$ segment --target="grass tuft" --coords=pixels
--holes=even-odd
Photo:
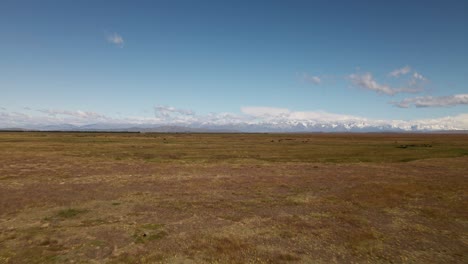
[[[88,210],[82,209],[67,208],[69,209],[65,209],[58,212],[56,216],[60,218],[73,218],[81,214],[88,212]]]

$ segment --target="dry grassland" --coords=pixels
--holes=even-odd
[[[0,263],[338,263],[468,263],[468,135],[386,134],[146,134],[116,133],[0,133]]]

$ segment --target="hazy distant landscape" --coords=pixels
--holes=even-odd
[[[464,263],[468,261],[466,252],[468,220],[467,209],[468,134],[355,134],[351,133],[317,134],[242,134],[92,133],[2,132],[0,138],[0,263],[68,263],[72,262],[121,263],[286,263],[295,262],[314,263],[351,262]]]
[[[321,124],[308,126],[301,124],[292,125],[288,124],[281,126],[274,126],[270,124],[218,125],[185,126],[177,125],[155,125],[141,124],[137,125],[127,124],[116,124],[112,125],[106,124],[95,124],[79,126],[67,124],[62,125],[57,125],[37,126],[28,128],[18,127],[12,127],[0,128],[0,132],[5,131],[21,131],[63,132],[124,132],[147,133],[445,133],[468,134],[468,130],[454,129],[424,129],[414,128],[406,130],[397,127],[387,126],[372,126],[336,125],[327,125]]]

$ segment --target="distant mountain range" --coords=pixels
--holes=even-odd
[[[194,124],[189,126],[179,125],[125,124],[108,124],[104,123],[84,125],[80,126],[69,124],[50,125],[25,127],[5,128],[0,128],[0,131],[62,131],[117,132],[138,132],[147,133],[151,132],[168,133],[240,133],[244,132],[249,133],[300,133],[323,132],[361,132],[365,133],[370,132],[433,132],[468,133],[466,130],[436,129],[421,129],[415,126],[408,129],[402,129],[398,127],[389,125],[372,125],[360,122],[334,123],[323,124],[312,122],[281,122],[279,123],[259,123],[253,124],[243,123],[218,125],[220,124]]]

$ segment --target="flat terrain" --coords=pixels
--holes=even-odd
[[[268,263],[468,263],[468,135],[414,134],[150,134],[114,133],[5,133],[0,133],[0,263]]]

